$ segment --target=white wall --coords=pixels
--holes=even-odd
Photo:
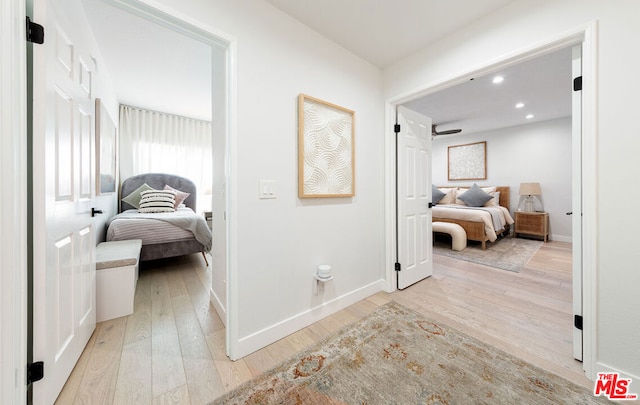
[[[237,162],[238,174],[233,192],[237,199],[237,226],[234,230],[238,255],[229,259],[237,271],[229,282],[238,284],[237,308],[239,355],[250,352],[359,299],[382,289],[383,267],[383,152],[381,78],[380,71],[260,0],[224,1],[162,0],[165,5],[237,39],[237,71],[238,83],[237,106]],[[355,198],[300,200],[297,196],[297,98],[301,92],[355,111],[356,193]],[[317,266],[324,263],[334,266],[335,279],[327,284],[323,294],[313,295],[313,274]],[[260,179],[276,181],[276,200],[258,200],[258,183]]]
[[[448,146],[487,141],[487,180],[477,181],[478,185],[488,185],[509,186],[511,195],[510,205],[512,214],[517,210],[522,199],[517,193],[521,182],[540,182],[543,194],[542,198],[545,211],[549,212],[551,240],[571,242],[571,217],[565,214],[572,210],[571,187],[572,174],[571,168],[571,117],[507,128],[484,133],[436,137],[433,143],[433,162],[432,167],[433,183],[437,185],[470,185],[472,181],[447,181]],[[540,209],[538,204],[535,209]]]
[[[570,0],[558,1],[522,0],[513,3],[388,68],[383,74],[383,92],[386,99],[406,95],[431,84],[440,83],[503,59],[524,48],[531,48],[582,27],[595,20],[597,24],[596,104],[596,177],[587,180],[597,188],[596,212],[597,248],[589,254],[595,257],[596,277],[593,294],[595,302],[590,304],[597,319],[585,319],[586,323],[596,324],[595,345],[591,353],[595,358],[595,372],[613,369],[635,377],[632,392],[640,391],[636,381],[640,376],[640,319],[640,296],[637,292],[640,281],[638,239],[635,230],[640,227],[640,216],[630,213],[625,203],[611,196],[624,195],[623,201],[638,201],[640,190],[634,187],[638,171],[634,169],[640,144],[640,139],[637,135],[637,108],[634,100],[640,89],[640,82],[629,79],[636,76],[640,62],[640,55],[635,51],[640,34],[640,26],[636,18],[640,13],[640,2],[629,0],[617,0],[605,2],[597,0]]]

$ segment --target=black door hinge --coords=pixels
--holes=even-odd
[[[582,330],[583,330],[583,317],[580,315],[574,315],[574,325],[577,329]]]
[[[40,380],[44,377],[44,364],[42,361],[40,361],[27,364],[27,385]]]
[[[582,76],[578,76],[580,77],[576,77],[573,81],[573,89],[574,91],[578,91],[582,90]]]
[[[401,264],[399,263],[395,263],[395,271],[401,271]]]
[[[395,124],[394,127],[394,132],[397,134],[401,132],[401,128],[400,124]]]
[[[44,44],[44,28],[43,26],[31,21],[27,15],[26,20],[26,40],[33,43],[40,44]]]

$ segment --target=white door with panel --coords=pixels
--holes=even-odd
[[[583,311],[582,304],[582,211],[582,161],[581,157],[582,151],[582,91],[573,91],[572,100],[572,220],[572,272],[573,294],[573,314],[581,319]],[[573,354],[575,359],[582,361],[583,357],[583,331],[574,324],[573,333]],[[582,76],[582,45],[572,47],[572,77],[577,78]]]
[[[397,150],[398,170],[397,186],[398,224],[398,260],[401,269],[397,273],[397,282],[398,288],[403,289],[427,277],[431,276],[433,271],[432,250],[432,214],[430,206],[431,200],[431,119],[420,114],[402,107],[398,107],[398,122],[401,128],[397,138],[398,146]]]
[[[63,21],[64,13],[56,14],[56,1],[34,0],[34,20],[45,26],[45,44],[34,46],[33,86],[34,90],[33,116],[34,136],[33,148],[34,210],[33,361],[44,361],[44,378],[33,385],[34,404],[50,404],[55,401],[95,328],[95,227],[93,223],[92,211],[95,195],[94,166],[94,103],[92,99],[92,56],[84,53],[78,43],[81,39],[73,33],[73,21]]]

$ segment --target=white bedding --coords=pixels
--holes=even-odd
[[[485,232],[490,242],[494,242],[497,238],[497,233],[503,230],[507,224],[512,225],[514,221],[509,212],[505,207],[500,206],[482,207],[485,209],[467,209],[459,205],[453,204],[449,205],[437,205],[433,207],[432,214],[433,218],[442,218],[464,220],[484,223]],[[498,230],[494,225],[492,215],[489,211],[493,212],[495,218],[499,221],[500,227]]]
[[[195,213],[190,208],[180,208],[172,213],[140,213],[136,210],[127,210],[109,220],[106,241],[133,239],[141,239],[143,245],[149,245],[161,243],[192,240],[196,239],[205,247],[205,251],[209,251],[211,247],[211,233],[203,217]]]

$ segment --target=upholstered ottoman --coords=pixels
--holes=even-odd
[[[142,241],[137,239],[134,240],[111,241],[99,243],[96,249],[96,321],[100,322],[132,314],[134,307],[134,297],[138,274],[139,259]]]
[[[444,222],[432,222],[432,231],[434,232],[445,233],[450,235],[452,240],[452,250],[459,251],[465,249],[467,244],[467,236],[465,230],[459,225],[454,223]]]

